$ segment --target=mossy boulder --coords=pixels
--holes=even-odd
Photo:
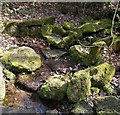
[[[112,88],[111,90],[110,83],[111,82],[113,75],[114,77],[115,71],[115,67],[114,66],[107,63],[102,63],[104,64],[101,64],[95,67],[91,67],[90,71],[90,75],[92,76],[91,82],[92,80],[92,86],[100,88],[102,88],[108,93],[112,93]]]
[[[69,30],[67,31],[63,29],[63,28],[56,25],[57,26],[50,25],[46,25],[41,28],[43,37],[44,37],[44,40],[52,45],[57,47],[60,48],[67,48],[74,44],[78,41],[78,38],[82,37],[82,34],[78,34],[75,30]]]
[[[86,50],[85,47],[84,47],[80,45],[75,45],[71,47],[70,46],[69,52],[72,60],[74,60],[78,63],[79,63],[84,66],[90,66],[97,65],[103,62],[102,57],[103,50],[106,43],[104,41],[100,41],[98,42],[94,42],[90,48],[88,49],[90,50]]]
[[[25,70],[29,71],[33,71],[40,67],[41,67],[41,59],[39,55],[31,48],[29,47],[23,46],[21,47],[20,47],[13,49],[10,50],[5,52],[4,54],[0,59],[2,63],[6,65],[6,69],[7,68],[11,70],[16,72],[17,71]],[[15,70],[13,69],[16,68]]]
[[[89,51],[89,56],[88,54],[87,60],[88,60],[86,64],[88,65],[86,66],[97,65],[98,65],[103,62],[102,53],[103,55],[104,47],[106,44],[104,41],[96,41],[98,42],[94,42],[92,45],[92,46]]]
[[[95,106],[96,114],[99,115],[120,115],[120,99],[116,98],[118,97],[112,96],[105,96],[103,97],[98,97],[93,101]]]
[[[80,45],[73,45],[75,46],[71,46],[69,50],[69,52],[71,59],[76,61],[76,62],[81,64],[82,65],[86,65],[86,61],[88,53],[85,49],[86,48],[84,48]],[[86,52],[85,53],[85,51],[86,51]]]
[[[54,75],[56,76],[52,76],[49,78],[48,79],[42,86],[38,91],[38,93],[40,96],[41,97],[46,99],[59,101],[63,99],[66,93],[67,84],[66,83],[64,80],[64,76]]]
[[[11,22],[8,24],[7,25],[4,30],[3,33],[6,33],[12,35],[10,36],[24,37],[28,36],[31,37],[38,38],[42,37],[41,27],[45,25],[53,25],[55,20],[55,17],[51,16],[47,16],[45,17],[44,17],[40,19],[27,20],[23,21],[15,21]]]
[[[68,99],[72,102],[78,102],[82,100],[85,100],[91,93],[90,89],[91,87],[91,80],[90,82],[91,77],[90,77],[88,69],[84,69],[86,70],[81,70],[77,72],[76,71],[72,77],[71,76],[69,83],[68,81],[67,95]]]
[[[85,102],[83,101],[80,102],[75,104],[74,105],[74,106],[72,110],[71,111],[72,114],[76,114],[85,115],[89,115],[87,114],[92,115],[93,115],[93,112],[92,107]]]
[[[3,75],[3,69],[0,65],[0,101],[2,101],[3,100],[5,96],[5,91],[6,93],[5,88],[5,81],[3,77],[4,73]]]
[[[84,24],[79,27],[79,30],[83,32],[81,33],[92,33],[97,32],[101,30],[103,30],[107,28],[110,28],[111,26],[111,20],[105,19],[103,19],[99,21],[92,21]]]

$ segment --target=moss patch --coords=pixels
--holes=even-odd
[[[84,100],[91,94],[90,90],[91,84],[90,78],[91,79],[89,75],[88,69],[84,70],[81,70],[75,73],[74,74],[68,83],[67,93],[68,99],[72,102],[77,102],[83,100]]]
[[[12,69],[12,67],[14,67],[18,69],[18,70],[21,69],[25,69],[29,71],[33,71],[40,67],[41,67],[41,60],[39,55],[37,54],[36,53],[33,49],[25,46],[24,46],[17,48],[9,50],[11,51],[6,51],[1,59],[0,59],[2,62],[3,63],[9,68],[7,69]],[[14,72],[14,69],[13,70]]]
[[[94,103],[97,115],[120,115],[120,100],[117,98],[113,96],[106,96],[104,97],[99,97],[94,100]]]
[[[49,99],[59,101],[63,99],[66,93],[66,86],[67,88],[65,81],[60,78],[63,76],[59,76],[58,75],[54,76],[51,76],[42,86],[38,91],[38,93],[40,96],[41,97],[47,99]]]
[[[81,102],[74,104],[74,106],[71,112],[75,114],[87,115],[88,114],[92,115],[93,113],[92,109],[86,102],[82,101]]]
[[[91,81],[92,79],[92,86],[94,86],[100,88],[104,88],[104,89],[108,94],[109,92],[110,85],[110,81],[111,81],[113,76],[115,73],[115,67],[107,63],[102,63],[104,64],[101,64],[95,67],[91,68],[90,73],[90,74],[92,77]]]

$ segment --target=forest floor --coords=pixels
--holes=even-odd
[[[66,14],[61,13],[60,8],[61,4],[55,3],[34,3],[36,4],[30,3],[12,3],[14,4],[9,4],[9,7],[3,8],[2,15],[3,16],[2,18],[3,22],[8,22],[11,20],[22,20],[35,19],[39,19],[44,16],[55,16],[56,18],[55,23],[59,24],[60,25],[65,21],[69,21],[74,23],[77,26],[89,20],[91,20],[90,18],[91,16],[97,19],[101,19],[108,16],[108,12],[105,9],[101,8],[96,12],[95,13],[96,9],[92,8],[91,12],[89,9],[88,10],[86,4],[75,4],[75,6],[74,8],[70,7],[72,6],[72,3],[71,3],[67,5],[65,4],[68,8],[69,5],[71,12],[64,13]],[[6,81],[7,85],[6,86],[7,90],[6,95],[6,99],[4,105],[6,106],[13,107],[17,109],[26,109],[32,111],[43,113],[45,112],[47,108],[52,107],[52,111],[54,109],[56,110],[52,112],[59,112],[55,109],[60,107],[59,103],[55,102],[44,102],[44,106],[41,102],[42,101],[38,99],[38,97],[30,92],[22,91],[24,90],[20,89],[14,85],[13,81]],[[14,37],[7,36],[3,35],[0,35],[0,47],[5,50],[9,49],[10,47],[26,45],[31,47],[38,53],[39,53],[39,49],[43,47],[47,47],[46,43],[44,41],[40,40],[22,38],[20,39],[19,40]],[[113,87],[117,88],[117,96],[120,97],[120,55],[118,54],[113,53],[111,56],[112,62],[112,64],[116,66],[116,74],[111,82],[111,83],[113,86]],[[81,5],[82,9],[78,9]],[[102,92],[101,93],[101,95],[104,95]],[[103,14],[102,14],[99,12],[103,12]]]

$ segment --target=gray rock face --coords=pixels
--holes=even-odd
[[[7,68],[12,70],[15,71],[19,70],[20,69],[24,69],[29,71],[33,71],[40,67],[41,67],[41,59],[39,55],[31,48],[29,47],[23,46],[21,47],[16,48],[14,49],[10,49],[10,50],[5,52],[3,56],[2,58],[1,56],[1,62],[5,64]],[[12,68],[12,67],[16,68],[15,70],[13,69]]]
[[[120,100],[117,98],[113,96],[106,96],[104,97],[99,97],[94,100],[94,104],[96,109],[96,113],[99,115],[120,115]]]
[[[58,58],[65,54],[66,52],[61,50],[55,49],[56,50],[51,50],[43,49],[42,52],[46,58],[50,59],[54,58]]]
[[[51,69],[51,70],[56,72],[59,73],[67,73],[69,70],[69,68],[74,66],[74,62],[70,61],[71,60],[59,59],[51,59],[45,62],[47,66],[48,65]]]
[[[89,106],[86,102],[82,101],[80,103],[76,103],[73,108],[71,112],[74,114],[78,114],[79,113],[81,115],[87,115],[90,114],[88,115],[93,115],[93,111],[91,107],[90,108],[90,104]]]

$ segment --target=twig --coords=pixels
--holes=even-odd
[[[119,4],[119,0],[117,0],[117,5],[115,9],[115,10],[112,21],[111,32],[112,41],[109,47],[108,46],[108,50],[109,54],[108,52],[109,56],[109,62],[111,65],[111,57],[112,49],[111,51],[112,47],[113,43],[114,43],[115,37],[113,33],[114,23],[115,23],[115,19],[117,12]]]
[[[117,5],[115,9],[115,10],[112,21],[111,31],[111,35],[113,38],[111,43],[109,47],[111,47],[113,45],[115,37],[113,33],[114,23],[115,23],[115,19],[118,9],[119,4],[119,0],[117,0]]]

